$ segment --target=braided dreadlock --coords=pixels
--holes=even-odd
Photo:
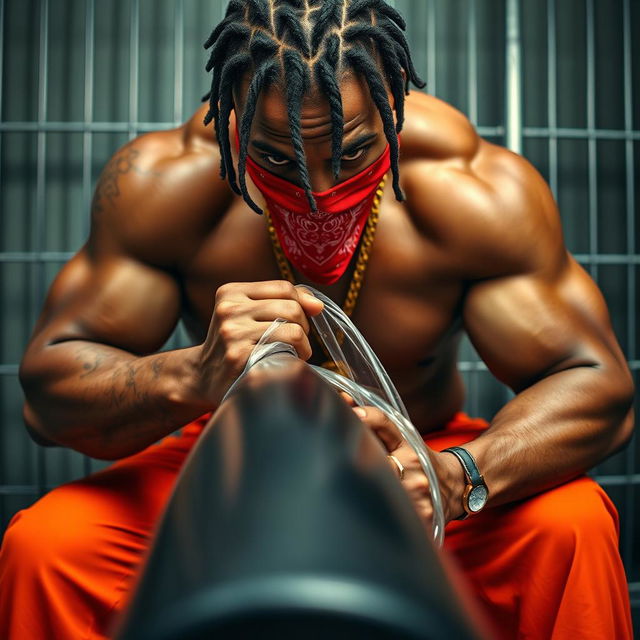
[[[344,120],[339,84],[340,75],[348,70],[354,71],[366,80],[373,101],[380,115],[390,150],[394,192],[398,200],[405,199],[399,184],[397,133],[401,131],[404,119],[404,99],[411,81],[421,89],[425,84],[416,73],[404,32],[406,24],[401,15],[384,0],[230,0],[224,18],[214,29],[204,46],[211,50],[206,69],[213,72],[211,90],[203,99],[209,101],[209,108],[204,121],[206,126],[213,120],[221,152],[221,178],[227,178],[232,189],[243,197],[254,211],[263,213],[248,193],[245,177],[249,135],[258,99],[262,91],[286,77],[285,87],[287,111],[292,143],[301,184],[312,209],[316,210],[306,163],[301,131],[300,113],[304,96],[315,81],[329,102],[332,127],[331,147],[333,176],[337,179],[340,171]],[[233,103],[233,87],[248,69],[252,71],[244,112],[238,126],[240,145],[237,180],[232,161],[228,129]],[[387,95],[387,85],[393,96],[396,115],[396,126]]]

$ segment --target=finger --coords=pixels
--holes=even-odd
[[[312,354],[312,349],[306,333],[302,326],[296,323],[287,322],[278,326],[268,337],[266,343],[283,342],[292,345],[301,359],[306,360],[310,358]],[[267,329],[273,324],[269,322],[254,323],[255,331],[253,338],[254,343],[257,343]]]
[[[324,303],[313,295],[310,291],[303,287],[295,287],[298,297],[298,301],[308,315],[313,316],[318,315],[324,308]]]
[[[229,292],[231,293],[236,292],[243,295],[252,300],[283,299],[298,300],[298,293],[294,285],[286,280],[272,280],[270,281],[234,283],[228,283],[222,286],[217,290],[225,293]]]
[[[392,452],[402,445],[404,441],[396,426],[387,416],[384,412],[374,407],[355,407],[354,411],[374,432],[383,443],[389,452]]]
[[[295,300],[281,300],[266,300],[256,302],[251,314],[253,319],[260,322],[271,322],[278,318],[282,318],[292,323],[299,324],[304,330],[308,334],[310,330],[310,326],[306,315],[301,305]]]
[[[227,283],[218,288],[216,295],[217,300],[225,299],[237,301],[243,298],[253,300],[293,300],[300,304],[305,314],[312,316],[319,314],[324,309],[324,303],[314,296],[311,292],[304,288],[297,288],[290,282],[286,280],[272,280],[271,281],[240,283]]]
[[[393,470],[397,475],[400,480],[403,480],[405,473],[405,467],[400,461],[397,456],[391,454],[386,457],[389,463]]]
[[[412,452],[406,451],[403,456],[401,452],[395,452],[395,457],[404,465],[405,469],[404,480],[403,484],[408,491],[417,498],[421,498],[430,499],[430,483],[420,463]]]
[[[245,283],[234,283],[220,287],[225,293],[227,286],[233,294],[241,293],[251,300],[285,299],[297,301],[302,307],[305,313],[312,316],[321,312],[324,307],[324,303],[314,296],[311,292],[304,288],[297,288],[290,282],[286,280],[274,280],[270,281]]]
[[[431,525],[431,520],[433,516],[433,506],[428,489],[411,489],[407,487],[406,481],[403,481],[403,485],[407,490],[422,520],[429,525]]]
[[[352,396],[347,393],[341,390],[340,395],[345,402],[350,406],[355,406],[355,401]]]
[[[397,450],[393,455],[404,468],[404,473],[402,479],[402,485],[410,496],[420,517],[429,528],[432,526],[433,506],[431,498],[430,483],[414,453],[409,451],[403,451],[409,448],[405,446]],[[395,464],[390,455],[389,462]]]
[[[431,533],[433,525],[433,518],[434,512],[432,504],[430,500],[423,500],[418,502],[414,502],[418,515],[420,519],[423,523],[429,533]]]

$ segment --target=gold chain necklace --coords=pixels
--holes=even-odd
[[[379,218],[380,201],[383,194],[386,176],[384,176],[375,191],[370,213],[363,235],[353,275],[342,308],[345,314],[350,317],[355,307],[360,291],[370,256]],[[293,273],[279,241],[269,211],[265,208],[265,214],[270,238],[275,257],[282,277],[295,285],[295,280]],[[323,367],[342,373],[344,370],[340,363],[328,362],[323,363]],[[336,336],[341,345],[345,336],[341,333]],[[329,358],[322,341],[318,341]]]

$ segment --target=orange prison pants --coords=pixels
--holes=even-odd
[[[114,618],[126,603],[130,587],[155,524],[167,500],[180,467],[206,422],[206,416],[183,428],[181,436],[172,436],[87,478],[58,487],[29,508],[16,514],[8,527],[0,552],[0,639],[5,640],[75,640],[107,638]],[[618,548],[618,522],[616,510],[603,490],[589,478],[584,477],[521,502],[491,509],[465,521],[454,521],[447,526],[445,547],[454,555],[500,639],[625,640],[632,637],[628,591]],[[486,428],[486,422],[459,414],[444,429],[427,435],[427,444],[438,450],[470,441]]]

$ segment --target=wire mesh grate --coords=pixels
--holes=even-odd
[[[141,133],[175,127],[194,111],[208,85],[201,45],[212,25],[222,18],[226,2],[205,0],[100,0],[0,0],[0,234],[0,292],[2,296],[0,366],[1,423],[0,439],[0,531],[14,512],[59,483],[87,473],[103,465],[72,452],[44,450],[30,443],[21,425],[20,390],[17,382],[18,360],[52,277],[87,237],[93,184],[104,162],[121,143]],[[547,0],[545,4],[513,0],[427,0],[419,3],[397,0],[393,4],[407,16],[416,65],[427,79],[427,89],[468,114],[482,136],[499,144],[521,139],[523,152],[544,175],[559,203],[568,247],[599,283],[611,309],[613,322],[638,383],[639,379],[638,326],[638,170],[640,155],[640,4],[626,0],[614,4],[599,0]],[[634,547],[640,487],[637,437],[627,449],[593,471],[612,496],[622,516],[622,554],[630,576],[640,576],[640,554]],[[462,348],[460,367],[469,391],[467,411],[490,418],[510,394],[496,382],[468,343]],[[508,43],[521,58],[521,68],[510,65],[506,55]],[[167,343],[175,348],[187,342],[182,328]],[[619,63],[607,75],[601,62],[606,54]],[[633,578],[631,594],[640,594],[640,584]],[[509,26],[519,32],[509,41]]]

